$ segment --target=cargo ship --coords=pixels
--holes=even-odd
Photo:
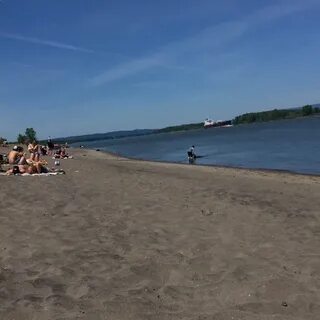
[[[230,120],[219,120],[215,121],[211,119],[207,118],[204,122],[204,128],[221,127],[232,127],[232,121]]]

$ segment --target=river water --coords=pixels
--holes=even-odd
[[[149,135],[140,137],[135,137],[107,140],[103,140],[84,143],[85,147],[114,152],[124,156],[140,159],[183,163],[187,163],[186,152],[191,145],[195,145],[196,154],[200,156],[196,164],[211,165],[217,165],[237,167],[268,169],[287,170],[300,173],[315,174],[320,174],[320,117],[311,117],[291,120],[285,120],[236,126],[228,128],[219,128],[203,129],[191,131]]]

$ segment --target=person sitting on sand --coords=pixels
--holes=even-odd
[[[65,158],[69,158],[69,157],[68,153],[67,153],[65,148],[62,148],[61,151],[60,155],[61,159]]]
[[[53,158],[58,159],[60,159],[61,151],[61,149],[57,149],[57,151],[56,149],[53,155]]]
[[[31,161],[24,156],[27,155],[23,152],[23,148],[19,146],[14,146],[12,151],[8,154],[8,160],[9,164],[16,165],[14,166],[18,168],[14,170],[17,170],[21,173],[25,173],[26,171],[26,167],[28,167],[28,160],[29,162]]]
[[[66,149],[62,147],[63,148],[61,148],[57,150],[56,151],[53,158],[58,159],[65,159],[72,158],[72,156],[69,156],[67,152],[66,153]]]
[[[27,164],[27,162],[25,157],[25,153],[23,152],[23,148],[19,146],[14,146],[12,151],[9,152],[8,156],[8,160],[9,164],[23,165]]]
[[[47,155],[47,147],[42,145],[40,147],[40,155],[43,156]]]
[[[30,159],[33,161],[37,161],[35,162],[39,161],[40,156],[39,151],[39,147],[36,141],[35,140],[33,141],[28,146],[28,150],[30,153]]]

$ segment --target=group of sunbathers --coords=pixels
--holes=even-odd
[[[27,147],[27,154],[22,146],[15,145],[9,153],[7,154],[0,155],[0,171],[5,171],[8,175],[25,174],[36,174],[56,172],[63,172],[63,169],[58,169],[52,168],[52,170],[46,167],[47,163],[42,157],[46,155],[52,156],[54,160],[55,159],[59,159],[74,158],[68,154],[66,150],[67,145],[63,146],[59,145],[54,145],[50,140],[47,147],[39,144],[35,141],[30,142]],[[10,169],[6,170],[1,170],[1,164],[6,164],[10,165]]]
[[[65,147],[60,147],[59,149],[55,150],[54,155],[53,153],[53,158],[56,159],[65,159],[72,158],[72,156],[70,156],[67,152]]]
[[[13,174],[20,174],[29,173],[27,174],[45,173],[49,171],[45,166],[45,161],[41,161],[40,158],[41,153],[40,148],[35,141],[28,145],[28,150],[30,154],[28,158],[22,146],[14,146],[7,156],[8,162],[13,167],[6,171],[8,175]]]

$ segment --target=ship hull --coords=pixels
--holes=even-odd
[[[226,121],[216,122],[215,123],[204,125],[204,128],[208,129],[209,128],[224,127],[228,127],[232,126],[232,124],[231,120]]]

